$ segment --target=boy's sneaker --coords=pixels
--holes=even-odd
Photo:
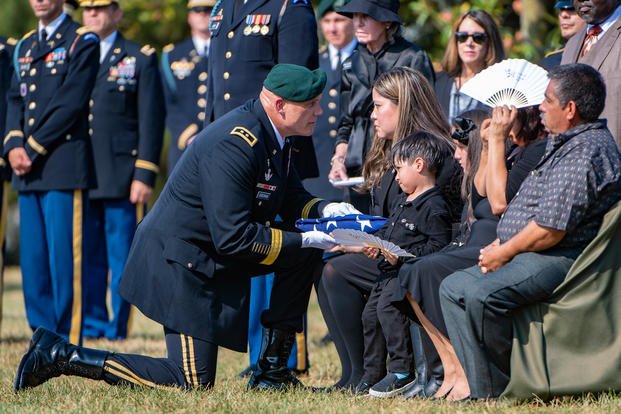
[[[398,379],[397,375],[393,373],[388,373],[381,381],[371,387],[369,391],[369,395],[375,397],[383,398],[398,395],[404,393],[416,384],[416,376],[414,373],[410,373],[406,378]]]

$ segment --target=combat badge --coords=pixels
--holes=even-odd
[[[182,60],[173,62],[171,65],[171,69],[174,75],[180,80],[182,80],[190,76],[195,67],[195,63],[184,58]]]

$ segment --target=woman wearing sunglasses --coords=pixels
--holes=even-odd
[[[456,116],[466,111],[474,109],[485,109],[482,104],[466,95],[460,93],[461,88],[465,82],[487,67],[503,60],[505,56],[501,39],[497,25],[489,14],[484,11],[472,10],[461,16],[454,25],[451,37],[441,64],[443,72],[438,73],[435,88],[438,99],[449,121],[453,122]]]
[[[449,400],[459,400],[468,397],[470,393],[465,374],[449,340],[440,305],[439,288],[441,281],[454,272],[477,264],[480,250],[496,239],[496,228],[500,215],[517,192],[522,182],[539,161],[545,149],[545,133],[539,117],[539,111],[536,106],[518,110],[514,108],[502,107],[494,109],[491,119],[483,119],[486,113],[479,110],[470,111],[455,119],[452,137],[456,146],[455,155],[465,172],[462,187],[466,205],[464,209],[460,233],[455,241],[438,253],[414,259],[403,265],[399,272],[401,290],[394,292],[393,301],[409,315],[420,323],[429,335],[437,352],[432,349],[426,350],[426,359],[435,363],[430,364],[431,376],[423,393],[426,396],[445,397]],[[439,355],[441,365],[437,364]]]

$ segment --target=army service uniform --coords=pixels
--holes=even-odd
[[[117,32],[114,43],[100,65],[96,83],[91,98],[89,116],[97,182],[97,187],[89,192],[90,201],[87,217],[87,237],[86,249],[89,259],[85,281],[84,335],[88,337],[106,337],[110,339],[122,339],[127,336],[128,320],[131,306],[118,295],[118,286],[127,257],[137,222],[142,219],[144,205],[131,203],[129,199],[131,182],[136,179],[151,187],[155,185],[163,136],[165,109],[160,74],[155,50],[149,46],[141,46],[124,38],[121,33]],[[110,272],[110,285],[112,317],[109,321],[106,299],[108,283],[108,272]]]
[[[192,38],[175,45],[169,45],[164,48],[161,65],[166,101],[166,125],[171,134],[171,140],[168,159],[168,173],[169,176],[186,146],[188,139],[195,135],[201,130],[205,120],[205,112],[207,104],[207,56],[202,57],[196,50]]]
[[[3,151],[5,159],[13,148],[24,148],[33,163],[30,172],[13,178],[13,187],[19,191],[21,266],[27,318],[32,329],[42,326],[69,338],[73,344],[81,340],[82,310],[81,284],[84,260],[82,256],[83,216],[87,194],[86,190],[93,185],[92,154],[88,125],[88,103],[98,69],[99,51],[98,37],[76,23],[69,16],[61,15],[62,21],[53,33],[47,33],[47,40],[40,40],[37,31],[30,32],[16,45],[15,70],[9,94],[6,131]]]

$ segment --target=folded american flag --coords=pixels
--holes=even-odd
[[[296,221],[296,227],[303,232],[317,230],[325,233],[329,233],[335,229],[351,229],[363,231],[367,233],[373,233],[381,228],[388,219],[378,216],[352,214],[343,216],[315,219],[300,219]]]

